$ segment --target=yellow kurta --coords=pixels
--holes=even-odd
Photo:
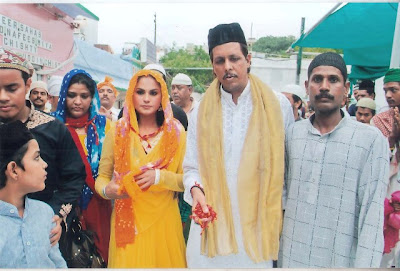
[[[179,211],[177,198],[174,191],[184,191],[183,183],[182,164],[184,156],[186,144],[186,137],[185,132],[182,128],[179,147],[172,161],[167,168],[160,171],[160,179],[159,183],[150,187],[147,191],[139,192],[134,200],[133,205],[135,217],[136,234],[134,243],[127,245],[123,248],[116,246],[115,235],[115,209],[111,218],[111,232],[108,267],[113,268],[186,268],[185,249],[186,251]],[[110,182],[114,168],[114,154],[115,126],[113,126],[107,134],[103,145],[102,158],[100,162],[99,172],[99,176],[96,182],[96,190],[101,196],[104,187]],[[152,154],[156,152],[160,144],[157,144],[147,155],[142,146],[138,148],[131,144],[131,152],[137,152],[144,164],[152,160]],[[131,141],[133,143],[135,134],[130,133]]]

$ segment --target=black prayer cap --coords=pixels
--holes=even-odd
[[[213,48],[219,45],[220,45],[231,42],[237,42],[242,44],[247,45],[246,39],[244,33],[242,29],[238,23],[233,23],[229,24],[220,24],[213,28],[209,30],[208,39],[209,54],[210,54]]]
[[[319,66],[332,66],[340,70],[343,76],[345,82],[347,79],[347,69],[344,60],[339,54],[331,52],[328,52],[320,54],[313,59],[308,68],[308,78],[309,78],[311,74],[313,69]]]
[[[32,135],[28,129],[21,121],[17,120],[12,122],[0,125],[0,167],[6,163],[10,162],[15,153],[24,145],[32,139],[34,139],[33,135]]]

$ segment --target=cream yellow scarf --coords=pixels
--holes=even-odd
[[[249,257],[255,262],[277,259],[282,219],[282,209],[281,202],[284,173],[284,126],[279,102],[272,90],[256,77],[249,75],[253,106],[253,110],[243,148],[238,174],[237,187],[241,222],[244,246]],[[207,201],[216,210],[217,220],[203,233],[201,248],[202,253],[212,257],[219,255],[225,255],[238,252],[232,216],[231,203],[225,174],[223,150],[222,110],[221,103],[220,84],[216,78],[206,92],[199,107],[198,120],[198,145],[200,173]]]

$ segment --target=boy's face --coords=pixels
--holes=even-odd
[[[358,107],[356,113],[356,120],[362,123],[364,123],[369,124],[373,116],[374,116],[371,109],[369,108],[362,107]]]
[[[47,177],[47,171],[46,173],[47,163],[40,157],[40,151],[38,143],[34,138],[28,142],[28,148],[22,160],[22,164],[24,167],[24,169],[17,167],[18,178],[18,182],[21,190],[24,194],[33,193],[38,191],[42,191],[45,187],[45,181]]]
[[[24,116],[24,107],[26,106],[25,97],[26,94],[29,89],[31,82],[31,78],[28,79],[26,85],[25,83],[20,70],[14,69],[10,69],[0,68],[0,119],[6,120],[7,122],[17,120],[23,120]]]

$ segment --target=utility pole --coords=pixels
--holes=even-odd
[[[296,84],[299,85],[300,79],[301,68],[302,54],[302,47],[299,47],[299,49],[297,57],[297,61],[296,78]],[[302,37],[304,33],[305,19],[305,17],[302,17],[301,20],[301,26],[300,37]]]
[[[157,28],[156,13],[154,15],[154,45],[156,48],[156,38]]]

